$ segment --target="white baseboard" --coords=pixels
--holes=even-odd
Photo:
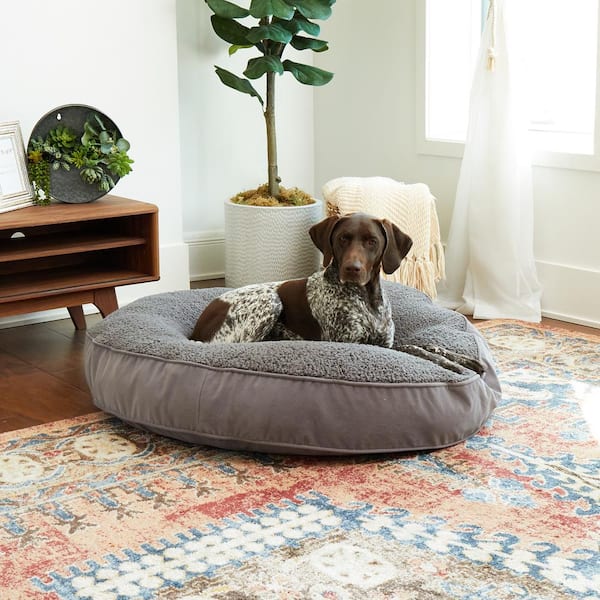
[[[577,318],[567,314],[556,313],[549,311],[542,310],[542,316],[551,319],[567,323],[586,326],[586,327],[595,328],[600,330],[600,323],[595,321],[591,321],[584,319]]]
[[[587,269],[543,261],[537,261],[536,265],[539,279],[543,287],[542,302],[542,313],[546,317],[596,328],[600,328],[600,270]]]
[[[4,329],[14,327],[34,324],[43,322],[47,322],[69,318],[68,312],[66,308],[29,313],[0,318],[0,329]],[[97,308],[93,305],[83,305],[84,314],[93,314],[99,312]]]
[[[188,247],[185,243],[161,245],[159,253],[160,259],[160,281],[118,287],[116,291],[119,305],[123,306],[141,297],[154,294],[181,289],[189,289]],[[0,329],[70,318],[66,308],[29,313],[0,318]],[[83,306],[84,314],[98,313],[98,309],[93,305],[87,304]]]
[[[189,252],[189,262],[190,270],[189,275],[191,281],[198,281],[210,279],[218,279],[224,277],[225,253],[224,231],[205,231],[203,232],[193,232],[185,235],[185,240],[188,246]]]

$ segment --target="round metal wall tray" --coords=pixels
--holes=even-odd
[[[30,139],[40,137],[45,138],[51,130],[61,125],[73,129],[80,138],[83,134],[85,122],[95,113],[102,120],[107,130],[114,131],[121,137],[121,132],[113,121],[106,115],[94,107],[83,105],[74,104],[57,107],[43,116],[33,128]],[[50,190],[53,197],[61,202],[70,203],[84,203],[93,201],[108,193],[98,189],[97,185],[87,183],[82,180],[78,169],[72,167],[70,171],[61,168],[50,172]],[[116,185],[120,177],[113,176]]]

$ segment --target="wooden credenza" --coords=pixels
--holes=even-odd
[[[88,303],[95,304],[103,317],[118,308],[115,290],[117,286],[159,280],[158,229],[158,208],[152,204],[108,195],[94,202],[82,204],[59,203],[43,207],[35,206],[0,214],[0,317],[57,308],[67,307],[76,329],[85,329],[86,325],[82,305]]]

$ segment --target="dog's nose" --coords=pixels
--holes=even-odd
[[[347,274],[351,275],[352,274],[356,274],[360,273],[362,269],[362,265],[360,262],[356,261],[351,261],[353,262],[346,263],[344,266],[344,270]]]

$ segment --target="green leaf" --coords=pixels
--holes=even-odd
[[[293,35],[297,34],[301,30],[299,25],[294,18],[287,21],[273,18],[272,22],[273,24],[277,23],[283,27]]]
[[[94,135],[96,136],[98,135],[98,131],[93,127],[89,121],[86,121],[84,125],[84,131],[90,134],[90,135]],[[96,118],[100,123],[102,125],[101,121],[99,119],[96,114]]]
[[[310,21],[305,17],[301,14],[297,12],[294,19],[299,25],[300,29],[310,35],[315,36],[319,35],[320,31],[320,25],[317,24]]]
[[[273,16],[286,20],[288,20],[292,18],[295,12],[293,6],[291,6],[283,0],[252,0],[251,2],[249,11],[251,16],[258,18]]]
[[[250,79],[257,79],[268,72],[274,72],[279,74],[283,74],[284,70],[282,63],[278,57],[269,55],[249,60],[246,70],[244,71],[244,75]]]
[[[94,117],[97,122],[103,131],[104,130],[106,129],[103,122],[102,121],[99,116],[100,115],[94,114]]]
[[[263,40],[270,40],[286,44],[290,42],[293,36],[288,30],[279,23],[273,23],[268,25],[264,25],[257,27],[252,27],[247,35],[247,39],[254,44],[258,43]]]
[[[279,23],[283,26],[295,36],[299,31],[303,31],[310,35],[317,36],[320,32],[320,27],[319,25],[308,20],[299,13],[297,11],[290,21],[282,21]]]
[[[282,64],[283,64],[285,70],[291,72],[294,77],[301,83],[308,85],[319,86],[327,84],[332,79],[334,74],[312,66],[296,63],[286,59]]]
[[[286,2],[297,9],[302,15],[308,19],[320,19],[322,20],[327,19],[331,16],[332,12],[330,0],[286,0]]]
[[[235,44],[230,46],[230,47],[228,52],[230,57],[231,56],[237,52],[238,50],[243,49],[253,48],[254,46],[253,44],[241,45],[235,45]]]
[[[234,19],[247,17],[249,14],[248,10],[225,0],[205,0],[208,5],[215,14],[224,18],[232,18]]]
[[[232,19],[223,18],[216,15],[211,15],[211,22],[215,32],[220,38],[231,44],[243,46],[248,44],[248,40],[247,36],[250,30],[250,29],[244,26]]]
[[[223,84],[233,89],[257,98],[262,105],[264,105],[263,99],[247,79],[241,78],[232,73],[217,66],[215,66],[215,71]]]
[[[85,129],[81,139],[82,146],[86,146],[90,143],[94,136],[93,135],[86,127]]]
[[[300,50],[310,49],[316,52],[322,52],[328,50],[328,42],[321,40],[313,38],[309,38],[301,36],[294,36],[291,41],[291,44],[295,49]]]
[[[119,138],[116,143],[116,145],[117,149],[121,152],[127,152],[130,148],[130,144],[127,140],[123,138]]]

